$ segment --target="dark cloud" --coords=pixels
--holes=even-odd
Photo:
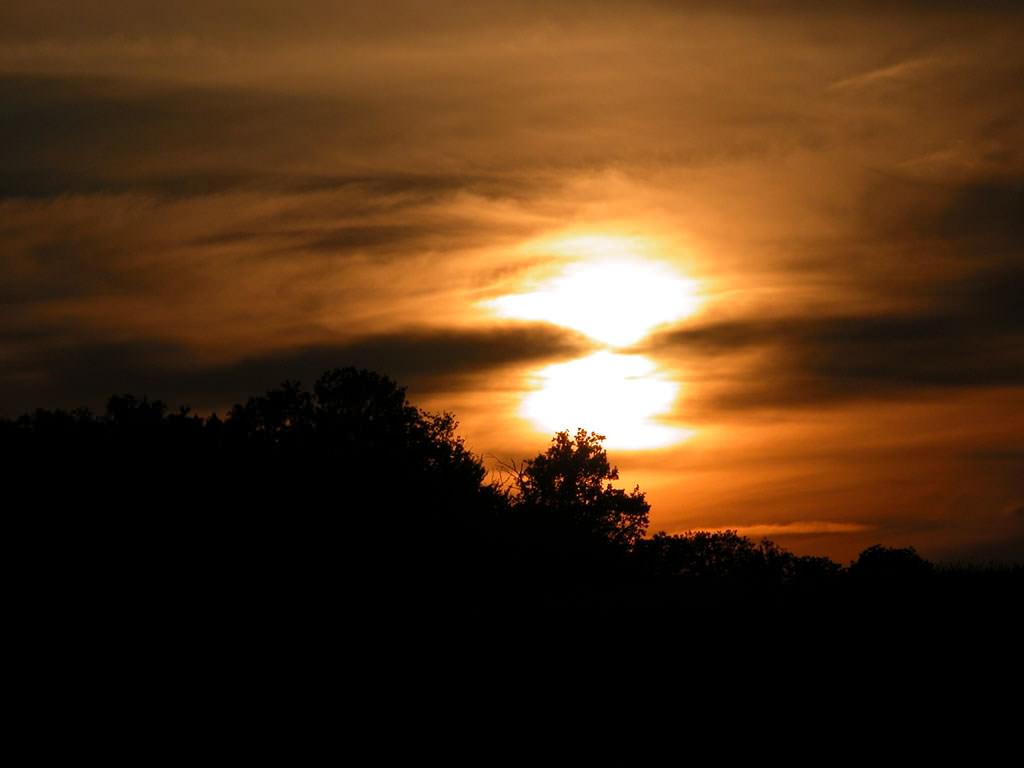
[[[885,242],[926,243],[925,247],[940,254],[954,253],[967,257],[981,259],[1009,249],[1020,256],[1024,250],[1024,178],[992,179],[955,184],[950,182],[938,183],[887,176],[876,180],[868,188],[864,196],[862,225],[866,234]]]
[[[651,347],[693,361],[699,373],[701,360],[730,371],[716,382],[712,372],[707,392],[713,402],[731,407],[813,407],[824,402],[867,399],[900,399],[938,390],[1024,386],[1024,226],[1024,179],[1017,177],[939,183],[877,174],[863,195],[857,229],[848,237],[819,244],[817,257],[790,268],[837,282],[833,306],[795,307],[788,314],[765,312],[706,322],[662,335]],[[844,309],[844,285],[872,298],[856,308]],[[738,354],[746,361],[740,369],[718,364]]]
[[[244,186],[259,188],[295,182],[290,171],[317,157],[317,148],[344,141],[352,149],[367,149],[374,142],[371,105],[348,98],[272,93],[234,87],[190,86],[106,78],[18,76],[0,76],[0,103],[4,104],[5,118],[0,124],[0,195],[7,197],[36,197],[63,194],[135,191],[179,196],[216,193]]]
[[[462,388],[459,379],[464,375],[496,370],[511,364],[570,357],[589,349],[588,343],[580,337],[552,326],[509,326],[460,331],[429,331],[415,330],[371,336],[338,346],[315,346],[247,360],[217,369],[212,379],[228,391],[254,386],[250,382],[276,382],[286,378],[299,378],[310,382],[326,369],[348,364],[379,371],[421,392]]]
[[[965,460],[992,464],[1024,467],[1024,447],[1012,445],[1001,445],[997,447],[990,447],[979,449],[972,449],[964,452],[963,456]]]
[[[986,541],[965,543],[959,542],[939,548],[932,559],[939,562],[970,563],[986,565],[994,563],[1024,565],[1024,534],[1017,532],[1010,532]]]
[[[539,26],[556,21],[571,23],[615,11],[621,3],[564,0],[539,6],[527,0],[448,0],[442,3],[425,3],[414,0],[392,0],[370,3],[339,3],[328,0],[303,0],[284,6],[273,0],[220,0],[215,5],[201,0],[178,0],[172,5],[150,0],[81,0],[73,6],[47,0],[32,2],[10,0],[0,11],[0,39],[45,39],[46,34],[77,40],[114,35],[175,38],[179,36],[241,44],[256,40],[305,39],[326,35],[348,42],[364,40],[368,35],[384,41],[409,36],[462,34],[499,25]]]
[[[968,185],[958,190],[952,203],[934,224],[934,230],[937,235],[949,238],[983,239],[996,245],[1007,245],[1018,248],[1024,248],[1024,179],[1011,180]]]
[[[847,315],[806,314],[778,319],[741,319],[702,325],[665,334],[652,345],[653,349],[692,358],[711,358],[740,353],[756,353],[758,362],[742,379],[725,382],[720,401],[727,405],[811,407],[824,401],[899,397],[934,389],[1024,386],[1024,285],[1024,263],[985,271],[959,283],[936,289],[933,302],[914,313]]]
[[[36,333],[28,349],[21,349],[18,357],[8,361],[0,374],[0,414],[10,416],[40,408],[71,408],[85,405],[94,408],[102,407],[109,395],[126,392],[164,397],[173,393],[173,380],[188,369],[192,356],[180,346],[153,341],[109,343],[71,343],[52,334]]]
[[[554,179],[516,168],[439,170],[420,159],[406,157],[426,139],[424,115],[432,122],[441,117],[426,105],[397,105],[382,96],[351,89],[325,94],[296,93],[221,85],[190,85],[106,77],[0,75],[0,97],[5,119],[0,122],[0,198],[41,198],[80,194],[139,194],[173,198],[203,196],[239,190],[260,193],[359,192],[378,208],[442,200],[463,192],[490,199],[528,199],[540,184],[550,188]],[[433,142],[445,142],[445,135],[433,135]]]
[[[525,238],[531,233],[527,226],[506,224],[499,227],[492,223],[454,216],[443,217],[437,216],[433,220],[404,224],[387,223],[381,224],[356,224],[334,227],[325,227],[318,230],[290,233],[294,240],[294,249],[302,252],[333,254],[373,254],[375,258],[400,258],[429,252],[453,253],[464,247],[511,234]]]
[[[300,248],[316,251],[345,251],[369,248],[380,248],[384,246],[398,247],[421,238],[424,234],[423,228],[407,225],[385,224],[383,225],[354,225],[332,228],[317,233],[309,240],[301,243]]]
[[[17,363],[6,366],[0,376],[0,414],[11,416],[39,407],[101,406],[110,394],[126,392],[160,398],[172,403],[187,403],[199,408],[224,407],[292,378],[309,386],[327,369],[352,365],[379,371],[420,393],[461,388],[467,375],[489,372],[498,373],[505,366],[573,356],[587,350],[588,343],[576,335],[551,326],[525,325],[463,330],[415,331],[369,336],[342,343],[314,345],[253,357],[229,364],[206,364],[183,346],[158,342],[96,343],[69,344],[56,337],[33,333],[29,349]]]
[[[346,40],[359,40],[368,35],[387,38],[414,35],[467,33],[474,29],[511,26],[578,25],[599,18],[620,18],[625,11],[636,14],[654,10],[663,16],[685,16],[708,11],[748,14],[751,5],[740,0],[699,0],[682,4],[672,0],[553,0],[540,6],[531,0],[449,0],[426,3],[415,0],[388,0],[369,3],[338,3],[331,0],[303,0],[283,5],[273,0],[220,0],[215,5],[203,0],[178,0],[172,5],[156,0],[82,0],[72,5],[55,0],[8,0],[0,11],[0,39],[45,39],[46,34],[75,39],[113,35],[178,36],[245,42],[260,39],[332,34]],[[806,0],[765,0],[757,5],[760,11],[810,17],[825,14],[885,14],[934,11],[961,16],[991,13],[1010,14],[1021,11],[1017,0],[977,0],[969,5],[953,0],[823,0],[809,4]]]

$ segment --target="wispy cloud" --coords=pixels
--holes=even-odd
[[[741,535],[753,538],[788,535],[845,534],[860,533],[875,529],[876,526],[861,523],[821,521],[793,521],[793,522],[732,526],[721,526],[711,529],[717,532],[733,530]]]
[[[895,64],[860,73],[835,81],[828,86],[828,90],[836,91],[853,90],[897,83],[905,83],[924,76],[935,71],[943,62],[937,58],[925,57],[903,61]]]

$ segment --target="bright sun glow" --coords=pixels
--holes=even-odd
[[[659,327],[693,315],[700,303],[697,283],[682,276],[659,255],[659,243],[649,238],[575,234],[538,241],[527,246],[528,253],[553,254],[565,265],[558,274],[517,293],[505,295],[485,303],[486,308],[501,317],[553,323],[583,333],[607,348],[586,357],[541,368],[529,376],[529,390],[522,403],[520,414],[545,433],[581,427],[606,435],[609,447],[638,450],[665,447],[685,440],[693,433],[665,421],[675,408],[681,385],[662,371],[646,356],[613,352],[637,343]]]
[[[607,446],[624,449],[647,449],[667,446],[686,440],[693,432],[656,421],[656,417],[671,411],[679,394],[680,385],[659,372],[651,360],[641,355],[625,355],[602,351],[577,360],[548,366],[535,373],[537,389],[526,396],[521,413],[540,429],[550,432],[581,427],[607,435]]]
[[[550,322],[577,330],[600,342],[615,347],[624,347],[639,341],[659,325],[672,322],[692,314],[699,305],[696,282],[680,277],[665,263],[627,259],[603,259],[571,264],[562,274],[534,292],[506,295],[489,302],[490,308],[502,317]]]

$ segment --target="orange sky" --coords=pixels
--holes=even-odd
[[[491,461],[536,455],[558,425],[603,430],[624,482],[649,491],[653,528],[734,527],[794,549],[848,559],[868,544],[915,545],[928,557],[1024,558],[1024,68],[1022,13],[1014,3],[775,2],[753,15],[739,3],[592,2],[188,2],[8,0],[0,11],[0,412],[102,403],[113,391],[134,391],[210,411],[291,377],[310,382],[328,366],[370,366],[406,384],[415,404],[457,413],[468,443]]]

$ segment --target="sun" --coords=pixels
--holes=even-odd
[[[671,424],[681,389],[681,383],[658,367],[652,359],[628,349],[661,327],[692,315],[700,307],[699,283],[680,274],[668,260],[659,257],[660,247],[654,239],[605,235],[575,235],[548,239],[531,245],[527,250],[557,255],[562,270],[525,290],[500,296],[483,304],[490,313],[509,319],[548,322],[586,334],[603,349],[581,358],[536,369],[527,376],[519,414],[539,430],[551,432],[583,427],[607,436],[609,446],[629,450],[656,449],[683,442],[694,432]]]
[[[693,314],[699,306],[698,286],[695,281],[682,277],[666,263],[632,258],[603,257],[596,261],[589,260],[569,264],[562,273],[532,292],[505,295],[486,303],[499,316],[524,320],[546,321],[579,331],[597,341],[614,348],[626,347],[641,340],[659,326],[679,320]]]
[[[609,446],[630,450],[659,448],[675,444],[691,436],[693,432],[657,420],[659,416],[672,411],[679,396],[680,384],[660,372],[654,362],[644,356],[601,351],[582,358],[541,368],[530,378],[535,389],[522,400],[521,414],[538,428],[550,432],[585,427],[607,436]]]

